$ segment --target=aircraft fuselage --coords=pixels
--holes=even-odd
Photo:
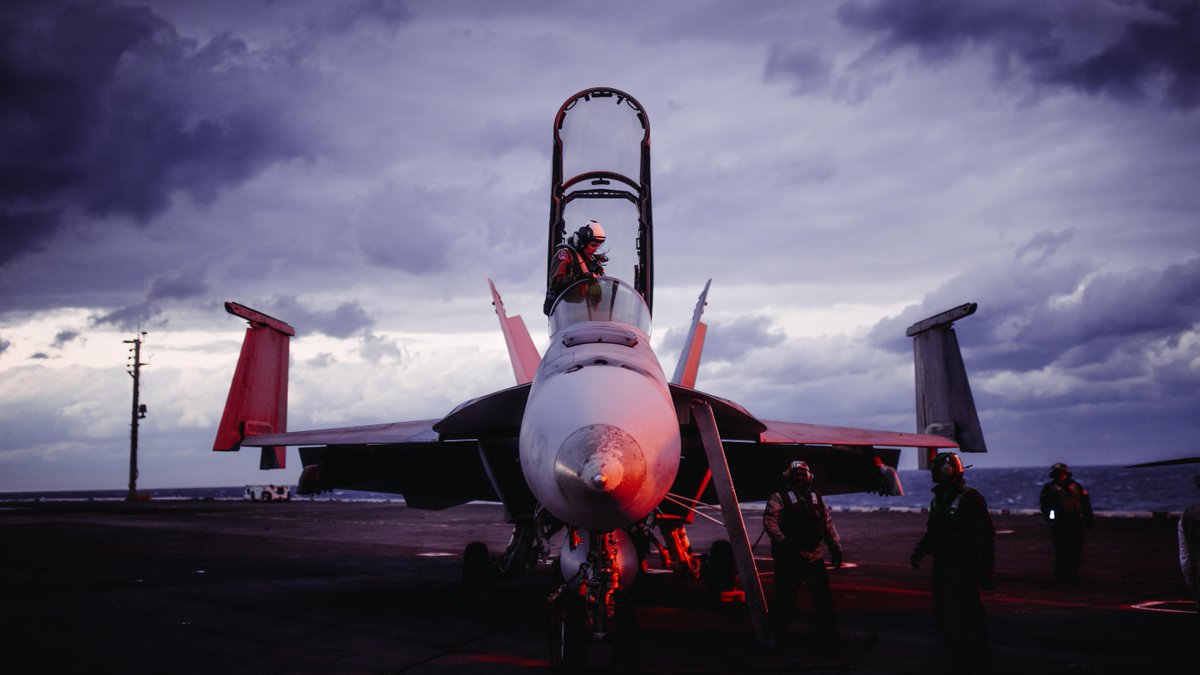
[[[554,329],[556,316],[561,322],[533,379],[521,427],[519,443],[522,472],[531,490],[542,505],[563,522],[600,533],[620,528],[647,517],[662,501],[675,478],[680,459],[680,430],[665,375],[644,330],[635,325],[645,308],[637,294],[615,279],[580,282],[594,291],[572,306],[569,292],[550,318]],[[642,305],[629,311],[638,318],[623,322],[619,313],[599,311],[610,306],[614,295],[631,306],[635,300]],[[592,320],[573,321],[589,310]],[[575,315],[565,322],[562,318],[573,311]]]

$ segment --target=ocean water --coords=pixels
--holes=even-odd
[[[1179,513],[1192,504],[1200,501],[1200,492],[1192,478],[1200,471],[1200,464],[1187,465],[1145,468],[1130,468],[1108,465],[1070,467],[1074,477],[1088,491],[1094,511],[1112,513]],[[1049,479],[1049,464],[1043,467],[967,469],[965,475],[967,482],[984,496],[990,510],[1039,510],[1039,492]],[[872,494],[834,495],[826,499],[833,506],[859,507],[928,507],[932,496],[930,474],[925,471],[910,470],[899,472],[906,495],[898,497],[884,497]]]
[[[1187,506],[1200,501],[1200,491],[1191,478],[1200,471],[1200,464],[1135,469],[1118,466],[1072,466],[1074,477],[1088,490],[1095,511],[1118,514],[1181,513]],[[1040,488],[1049,480],[1047,467],[967,469],[966,481],[982,493],[992,511],[1007,511],[1037,510]],[[906,470],[899,472],[906,495],[898,497],[885,497],[873,494],[831,495],[826,501],[833,507],[859,508],[920,509],[929,505],[931,483],[927,471]],[[207,488],[154,488],[139,490],[157,500],[243,500],[245,485]],[[39,500],[85,501],[90,500],[122,501],[128,492],[124,489],[109,490],[0,493],[0,501]],[[401,496],[380,493],[337,490],[315,497],[293,497],[302,500],[331,501],[404,502]]]

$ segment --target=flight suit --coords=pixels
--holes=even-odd
[[[1047,482],[1040,493],[1040,505],[1043,516],[1050,523],[1055,554],[1055,578],[1060,581],[1069,581],[1077,576],[1081,562],[1085,527],[1089,529],[1093,526],[1093,513],[1088,494],[1081,484],[1068,477],[1064,480]]]
[[[807,586],[813,607],[815,632],[818,644],[832,647],[837,638],[835,617],[828,575],[820,550],[821,543],[825,543],[835,567],[840,567],[842,556],[840,539],[828,508],[819,494],[813,490],[781,491],[770,495],[763,516],[764,529],[771,538],[774,567],[775,595],[769,614],[773,629],[781,635],[792,617],[800,584]]]
[[[926,532],[912,553],[914,567],[927,553],[933,557],[933,597],[935,614],[951,655],[955,673],[985,673],[989,664],[984,610],[979,588],[992,588],[995,530],[984,499],[980,493],[959,481],[950,483],[940,483],[933,488],[934,496],[931,502]]]
[[[572,284],[584,278],[595,278],[604,275],[603,261],[580,252],[568,244],[561,244],[555,249],[553,270],[548,281],[546,297],[544,303],[543,312],[548,315],[554,302],[562,291]]]

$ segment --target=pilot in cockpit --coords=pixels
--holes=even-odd
[[[548,315],[555,300],[566,287],[583,278],[595,278],[604,275],[604,266],[608,260],[607,254],[598,251],[605,241],[605,233],[600,223],[594,220],[590,220],[568,238],[567,242],[555,248],[553,270],[548,281],[547,292],[543,312]]]

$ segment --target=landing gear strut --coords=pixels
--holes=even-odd
[[[636,570],[637,555],[632,550],[632,542],[624,532],[588,533],[571,529],[563,548],[563,565],[568,574],[576,563],[579,569],[561,586],[549,596],[551,665],[556,672],[577,672],[583,666],[588,645],[594,641],[610,644],[614,668],[621,672],[640,672],[640,650],[636,618],[629,607],[618,604],[623,573],[628,584]],[[623,570],[623,565],[633,568]]]
[[[473,542],[464,549],[463,560],[462,595],[469,604],[478,604],[485,600],[493,579],[514,579],[523,575],[526,570],[549,558],[550,547],[549,538],[563,526],[539,506],[531,516],[521,518],[514,522],[512,535],[504,553],[493,558],[489,554],[487,546],[481,542]]]
[[[539,505],[532,515],[515,522],[510,540],[504,553],[495,562],[496,570],[503,578],[510,579],[517,578],[540,561],[548,560],[550,556],[550,538],[563,526]]]

